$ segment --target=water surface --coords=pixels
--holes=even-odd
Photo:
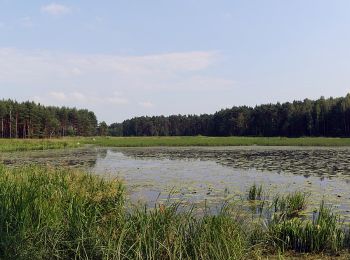
[[[200,207],[205,205],[212,206],[220,205],[225,201],[237,200],[241,197],[245,197],[249,186],[255,183],[262,184],[270,195],[298,190],[310,192],[310,210],[317,206],[322,199],[333,205],[337,211],[350,217],[350,148],[258,147],[197,147],[175,148],[171,147],[137,148],[99,148],[91,147],[82,149],[57,150],[13,153],[1,153],[0,158],[3,163],[14,166],[22,164],[33,163],[83,168],[106,178],[116,178],[121,179],[125,182],[129,195],[133,202],[145,203],[150,206],[167,200],[170,194],[173,201],[180,201],[185,204],[194,204]]]

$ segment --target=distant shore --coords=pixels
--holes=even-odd
[[[304,147],[308,146],[345,147],[350,146],[350,138],[307,137],[294,138],[280,137],[217,137],[195,136],[176,136],[172,137],[82,137],[43,139],[0,139],[0,152],[24,151],[37,150],[59,149],[68,148],[76,148],[87,144],[92,145],[108,147],[144,147],[167,146],[171,147],[190,146],[299,146]]]

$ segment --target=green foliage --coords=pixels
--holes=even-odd
[[[1,166],[0,171],[0,259],[49,259],[58,258],[71,259],[76,257],[83,258],[88,254],[90,258],[100,258],[104,252],[104,248],[108,243],[107,233],[113,224],[123,217],[123,187],[119,182],[105,181],[91,175],[67,170],[55,170],[46,168],[30,167],[15,169],[7,169]]]
[[[297,192],[292,193],[285,196],[275,196],[272,202],[272,206],[275,212],[279,219],[287,219],[298,216],[300,212],[306,208],[308,194],[306,193],[297,191]]]
[[[342,224],[338,216],[322,204],[312,219],[301,218],[296,215],[284,214],[285,218],[274,218],[276,212],[287,212],[304,209],[304,200],[302,195],[296,193],[285,196],[271,204],[279,206],[265,208],[273,216],[262,222],[246,217],[247,212],[228,205],[215,215],[206,214],[198,216],[191,210],[179,209],[180,204],[159,205],[152,209],[148,209],[137,206],[133,207],[125,203],[125,195],[123,186],[119,181],[105,180],[93,175],[67,169],[55,169],[30,166],[12,169],[0,165],[0,259],[7,259],[261,259],[263,251],[273,254],[290,250],[302,252],[326,253],[333,254],[345,249],[349,249],[349,232]]]
[[[136,117],[125,121],[119,124],[116,123],[110,126],[110,133],[117,136],[121,135],[126,136],[194,136],[198,135],[211,136],[264,136],[268,137],[275,136],[297,137],[306,136],[328,136],[339,137],[350,136],[350,93],[345,97],[324,99],[323,97],[315,101],[309,100],[289,102],[281,104],[265,104],[254,107],[241,106],[221,110],[211,115],[206,114],[200,115],[174,115],[167,117],[162,116],[144,117]]]
[[[45,138],[69,136],[75,135],[82,136],[90,136],[96,134],[97,122],[96,117],[94,113],[85,109],[78,110],[74,108],[72,109],[64,107],[59,108],[50,106],[48,107],[28,101],[26,102],[20,103],[10,100],[0,100],[0,138]]]
[[[94,140],[90,138],[82,139],[84,143],[94,144],[105,147],[140,147],[163,146],[256,146],[254,145],[261,146],[350,146],[350,138],[331,138],[311,137],[297,138],[275,137],[216,137],[194,136],[196,137],[188,136],[182,136],[180,137],[112,137],[100,138],[98,137]]]
[[[269,146],[350,146],[350,138],[271,138],[249,137],[96,137],[92,138],[84,137],[79,137],[67,138],[35,139],[0,139],[0,151],[4,152],[8,151],[18,151],[41,150],[79,147],[85,145],[94,145],[106,147],[142,147],[165,146],[250,146],[254,145]]]
[[[248,193],[248,200],[254,201],[255,200],[261,200],[262,198],[262,193],[263,189],[262,185],[259,186],[254,183],[254,185],[249,188]]]
[[[330,208],[325,208],[323,201],[318,211],[315,212],[313,220],[302,220],[299,218],[284,219],[283,221],[271,224],[269,228],[274,245],[284,251],[289,250],[294,250],[298,252],[321,252],[326,251],[334,253],[344,249],[346,238],[346,231],[342,226],[338,216],[333,213]]]
[[[68,148],[72,148],[79,147],[80,143],[79,139],[64,138],[62,139],[0,139],[0,152],[26,151],[35,150],[61,149]]]
[[[147,210],[138,207],[133,210],[125,210],[124,203],[124,190],[122,184],[116,181],[106,181],[95,176],[76,171],[33,167],[13,169],[0,167],[0,259],[143,259],[245,259],[250,253],[247,242],[247,237],[243,234],[242,223],[224,212],[216,216],[207,215],[198,219],[190,212],[179,212],[176,204],[168,206],[162,205],[153,209]]]
[[[98,135],[101,136],[107,136],[108,134],[108,124],[107,126],[106,121],[105,123],[104,121],[100,123],[98,127]]]

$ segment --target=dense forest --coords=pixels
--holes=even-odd
[[[72,109],[64,107],[60,108],[50,106],[46,107],[29,101],[21,103],[10,100],[0,100],[0,138],[45,138],[71,136],[90,136],[98,134],[99,130],[96,117],[94,113],[85,109],[79,110],[75,108]]]
[[[137,117],[120,123],[116,123],[109,126],[109,134],[115,136],[188,136],[195,135],[218,136],[285,136],[289,137],[312,136],[330,136],[341,137],[350,136],[350,93],[346,97],[325,99],[324,97],[314,101],[307,99],[300,101],[272,104],[266,104],[253,107],[243,106],[222,110],[210,115],[206,114],[200,115],[182,115],[143,117]]]
[[[71,136],[89,136],[100,135],[123,136],[191,136],[195,135],[218,136],[286,136],[290,137],[309,136],[336,136],[341,137],[350,136],[350,93],[345,97],[326,99],[322,97],[316,101],[309,100],[272,104],[266,104],[253,107],[243,106],[220,110],[214,114],[157,116],[149,117],[136,117],[120,123],[114,123],[109,126],[104,122],[98,123],[94,113],[85,109],[81,109],[62,107],[45,106],[28,101],[21,103],[10,100],[0,100],[0,138],[45,138]]]

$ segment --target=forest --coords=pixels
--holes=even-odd
[[[213,136],[264,136],[268,137],[277,136],[293,137],[308,136],[343,137],[350,136],[350,93],[344,97],[336,98],[327,98],[322,97],[317,100],[307,100],[273,104],[265,104],[252,107],[244,106],[234,107],[227,109],[223,109],[213,114],[191,115],[178,115],[145,117],[136,117],[125,121],[121,123],[115,123],[109,126],[109,134],[113,136],[192,136],[196,135]]]
[[[89,136],[96,135],[99,129],[96,117],[94,113],[85,109],[81,109],[61,107],[45,106],[28,101],[20,103],[12,100],[2,100],[0,103],[0,138],[45,138],[71,136]]]
[[[136,117],[126,120],[121,123],[114,123],[109,126],[103,121],[99,125],[95,113],[86,109],[46,106],[28,101],[20,103],[12,100],[0,100],[0,138],[49,138],[53,137],[106,135],[115,136],[194,136],[198,135],[209,136],[264,136],[268,137],[279,136],[291,137],[310,136],[339,137],[350,137],[350,93],[344,97],[334,98],[321,98],[317,100],[308,100],[271,104],[264,104],[253,107],[245,106],[234,107],[227,109],[223,109],[213,114],[191,115],[151,116]]]

